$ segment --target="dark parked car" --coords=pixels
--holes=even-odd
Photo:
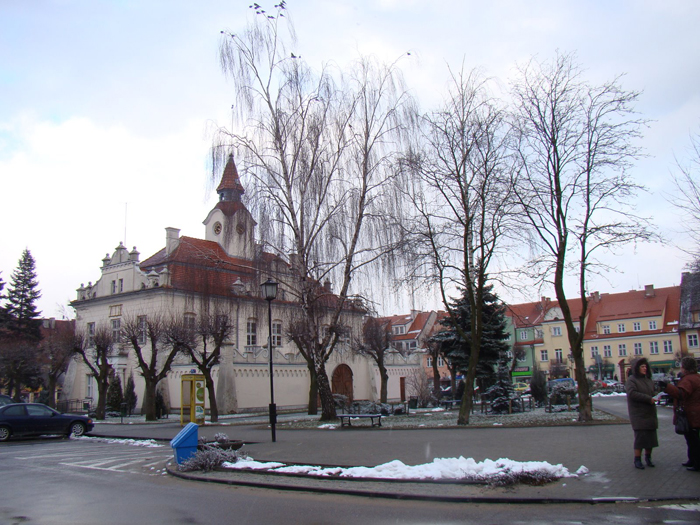
[[[11,397],[6,395],[0,395],[0,407],[4,406],[5,405],[13,403],[13,401]]]
[[[83,416],[66,414],[62,414],[42,404],[34,403],[10,404],[0,407],[0,442],[6,441],[12,436],[49,435],[59,434],[80,436],[93,429],[94,425],[92,419]]]

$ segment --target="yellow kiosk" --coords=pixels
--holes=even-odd
[[[205,388],[205,379],[203,374],[186,374],[182,376],[181,389],[181,409],[180,420],[182,427],[191,421],[199,425],[203,425],[205,421],[205,399],[206,395]]]

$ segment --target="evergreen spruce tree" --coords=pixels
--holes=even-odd
[[[29,250],[25,249],[15,271],[13,272],[7,294],[6,313],[9,318],[10,330],[15,336],[24,339],[40,340],[41,336],[40,330],[41,322],[39,318],[40,313],[37,309],[36,302],[41,296],[38,286],[34,260]]]
[[[41,295],[38,289],[38,283],[35,270],[35,262],[28,249],[25,249],[19,261],[17,269],[13,272],[5,298],[6,302],[0,313],[0,380],[5,383],[8,392],[15,401],[22,401],[22,386],[32,389],[39,388],[42,384],[42,372],[40,364],[39,345],[41,338],[41,320],[35,302]]]
[[[483,330],[477,370],[477,379],[482,388],[491,384],[495,379],[495,367],[501,356],[509,349],[509,345],[505,342],[508,337],[506,331],[505,308],[493,291],[493,286],[487,286],[484,291],[484,301],[482,315],[483,319]],[[465,340],[460,337],[451,318],[447,317],[440,322],[446,328],[431,338],[441,345],[441,352],[456,369],[463,373],[467,370],[471,351],[471,342],[469,338]],[[467,335],[470,335],[470,322],[471,310],[467,298],[463,296],[452,304],[457,313],[457,321]]]
[[[107,393],[107,400],[106,402],[108,410],[115,411],[121,411],[121,405],[123,401],[123,397],[121,381],[119,375],[115,374],[112,380],[109,385]]]
[[[126,403],[126,408],[129,415],[131,415],[136,407],[137,403],[138,397],[135,391],[135,385],[133,377],[133,373],[131,373],[128,379],[125,387],[124,392],[123,402]]]
[[[511,379],[508,361],[504,353],[499,361],[495,384],[490,387],[485,393],[490,402],[491,410],[495,413],[505,413],[509,411],[510,407],[510,401],[514,396],[514,388]],[[519,406],[515,405],[512,409],[517,410]]]

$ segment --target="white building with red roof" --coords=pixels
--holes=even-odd
[[[221,414],[266,408],[269,402],[267,301],[261,296],[260,284],[270,277],[279,283],[278,296],[272,303],[273,354],[275,381],[275,400],[280,408],[307,406],[310,380],[306,360],[284,334],[299,306],[294,300],[293,290],[294,274],[289,258],[265,252],[255,240],[255,221],[242,201],[244,191],[232,155],[228,161],[218,188],[219,201],[204,220],[204,239],[182,236],[176,228],[166,227],[165,247],[141,262],[136,248],[130,251],[121,244],[102,260],[101,277],[93,284],[81,285],[72,304],[76,312],[76,327],[89,335],[100,326],[108,326],[117,339],[124,323],[131,319],[158,316],[195,319],[204,312],[215,310],[219,314],[227,316],[233,328],[231,336],[224,346],[221,359],[214,371],[217,405]],[[351,300],[343,310],[342,322],[351,331],[337,346],[326,366],[334,391],[354,399],[378,400],[378,370],[368,359],[354,355],[350,347],[352,339],[359,336],[366,312]],[[85,366],[76,361],[71,366],[64,389],[64,399],[81,399],[96,402],[95,380]],[[134,353],[126,343],[116,345],[110,362],[123,381],[132,373],[137,383],[137,393],[142,401],[143,382],[140,378]],[[181,376],[193,372],[193,363],[183,357],[177,360],[166,380],[162,381],[159,388],[173,409],[179,408]],[[323,286],[326,304],[331,306],[337,299],[327,281]],[[389,398],[400,398],[399,379],[389,384]]]

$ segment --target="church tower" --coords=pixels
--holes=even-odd
[[[255,222],[250,213],[242,202],[242,196],[245,191],[240,181],[232,153],[226,164],[221,181],[216,190],[220,200],[204,220],[206,240],[217,242],[229,256],[252,260],[255,254],[254,235]]]

